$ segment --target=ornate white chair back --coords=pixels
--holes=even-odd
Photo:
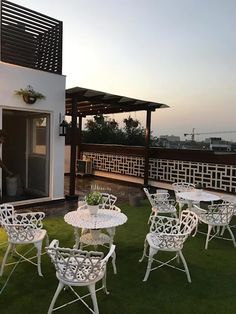
[[[106,263],[109,257],[104,259],[104,254],[101,252],[89,251],[76,250],[78,249],[63,248],[59,247],[59,240],[53,240],[50,245],[46,249],[56,269],[59,279],[76,284],[81,284],[83,283],[88,284],[98,279],[103,277],[105,271]]]
[[[175,182],[177,183],[173,183],[172,186],[175,194],[176,202],[178,202],[180,207],[180,212],[184,204],[188,204],[188,201],[178,196],[177,193],[185,192],[189,192],[194,190],[195,189],[195,185],[190,183],[184,182]]]
[[[208,206],[208,210],[204,213],[200,213],[201,217],[203,217],[208,221],[218,224],[228,225],[229,224],[231,219],[235,212],[235,208],[232,204],[228,203],[225,203],[221,204],[216,204],[210,205]]]
[[[150,229],[150,233],[154,233],[153,240],[157,247],[167,250],[173,251],[182,248],[185,241],[191,233],[193,229],[197,226],[198,219],[196,214],[187,210],[183,211],[180,219],[162,216],[155,216],[151,218],[152,222]]]
[[[147,188],[143,188],[144,191],[152,207],[154,207],[156,205],[154,199],[149,192]]]
[[[0,225],[9,224],[13,223],[14,219],[14,213],[15,215],[14,207],[13,205],[5,203],[6,204],[0,204]]]
[[[30,241],[33,241],[39,229],[42,229],[43,225],[42,221],[46,214],[42,212],[32,213],[23,213],[17,214],[14,209],[14,206],[10,204],[0,204],[0,219],[1,223],[6,231],[10,242],[18,243]]]
[[[175,193],[186,192],[191,191],[195,189],[195,185],[190,183],[184,182],[175,182],[177,183],[173,183],[172,186],[174,190]]]
[[[115,210],[115,205],[114,207],[116,200],[117,202],[117,197],[112,194],[104,193],[102,193],[102,206],[100,206],[104,209],[112,209],[114,208]]]
[[[2,275],[4,270],[5,265],[9,254],[12,248],[15,252],[15,254],[19,255],[23,260],[35,264],[38,268],[38,274],[42,277],[41,266],[41,257],[42,243],[45,237],[46,237],[48,243],[48,238],[46,230],[42,229],[43,225],[41,220],[45,217],[45,213],[41,212],[15,213],[13,205],[9,204],[0,204],[0,221],[8,236],[8,247],[4,256],[3,261],[1,266],[0,275]],[[33,243],[37,250],[37,265],[30,260],[33,258],[28,259],[23,255],[18,252],[15,248],[16,245],[21,244],[31,244]]]
[[[197,214],[191,211],[187,210],[183,210],[181,213],[180,222],[180,228],[181,232],[185,233],[186,232],[190,234],[191,234],[193,230],[197,227],[198,223],[198,218]]]

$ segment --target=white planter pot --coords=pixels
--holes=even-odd
[[[16,196],[17,192],[17,177],[8,177],[10,176],[6,177],[6,191],[8,196]]]
[[[99,205],[87,205],[88,207],[88,209],[91,215],[96,215],[98,211],[99,207]]]

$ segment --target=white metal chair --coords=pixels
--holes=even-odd
[[[3,227],[6,231],[8,236],[8,246],[4,257],[2,263],[0,272],[0,276],[2,276],[7,259],[9,254],[12,249],[15,254],[21,257],[21,259],[29,262],[37,266],[39,275],[42,276],[41,267],[41,258],[42,244],[45,237],[48,244],[48,238],[46,230],[42,229],[43,227],[42,221],[45,216],[45,213],[41,212],[19,213],[19,214],[14,211],[13,205],[9,204],[0,204],[0,220]],[[18,252],[15,247],[21,244],[32,244],[36,247],[37,251],[37,263],[33,263],[32,258],[27,258]]]
[[[104,193],[102,193],[102,209],[116,210],[116,211],[120,212],[121,210],[116,205],[115,207],[116,200],[117,202],[117,197],[112,194]],[[108,244],[112,245],[113,243],[116,228],[114,227],[110,228],[106,228],[106,230],[110,237],[110,243]]]
[[[105,209],[113,209],[113,207],[115,204],[117,200],[117,197],[112,194],[105,193],[101,193],[102,195],[102,208]]]
[[[175,217],[176,217],[176,209],[174,205],[175,205],[175,200],[171,199],[170,200],[170,195],[167,190],[156,190],[156,193],[149,193],[148,189],[147,188],[143,188],[144,191],[151,205],[151,212],[148,221],[149,224],[152,216],[155,216],[159,214],[170,214]]]
[[[191,183],[183,182],[176,182],[172,184],[173,189],[175,194],[176,202],[178,203],[179,209],[179,216],[184,205],[188,205],[188,201],[184,199],[179,197],[177,193],[185,192],[189,192],[194,190],[195,189],[195,185]],[[194,204],[199,205],[199,203],[194,202]]]
[[[59,282],[57,289],[54,295],[49,308],[48,313],[49,314],[58,309],[80,300],[92,313],[98,314],[99,312],[96,295],[96,291],[103,289],[108,294],[106,287],[106,265],[116,246],[112,245],[106,257],[102,252],[87,251],[65,248],[59,248],[59,240],[53,240],[48,248],[46,248],[47,252],[51,258],[56,270],[56,277],[58,278]],[[76,296],[76,299],[60,306],[56,308],[53,308],[60,292],[65,286],[68,286]],[[89,294],[81,296],[72,288],[75,287],[84,287],[88,287]],[[93,309],[91,309],[83,299],[91,294],[93,305]],[[102,279],[102,286],[96,290],[95,284]]]
[[[230,202],[231,206],[233,206],[234,210],[233,211],[233,216],[236,216],[236,201],[232,202]],[[235,223],[234,225],[230,225],[230,228],[236,228],[236,227]]]
[[[208,225],[208,229],[207,234],[205,245],[205,250],[206,248],[207,250],[209,241],[216,237],[216,238],[220,238],[226,240],[232,240],[233,242],[234,247],[236,247],[236,244],[234,235],[229,225],[233,215],[234,215],[235,211],[235,206],[229,203],[224,203],[220,204],[217,204],[209,205],[207,210],[201,208],[195,205],[194,206],[194,210],[197,215],[198,215],[199,221]],[[224,234],[225,229],[227,229],[232,239],[223,237],[223,232]]]
[[[184,243],[193,230],[193,229],[197,227],[198,219],[196,214],[188,210],[182,210],[180,219],[176,218],[161,216],[153,216],[151,219],[152,223],[150,228],[150,232],[148,233],[144,242],[144,249],[142,259],[141,257],[140,262],[143,261],[144,257],[148,257],[148,262],[146,272],[143,281],[147,281],[149,276],[150,272],[161,267],[166,266],[185,272],[187,276],[188,282],[191,282],[190,274],[184,257],[182,253],[182,250]],[[162,261],[154,258],[153,256],[158,253],[158,251],[174,252],[175,256],[167,261]],[[174,265],[172,263],[176,258],[178,263],[180,258],[182,262],[184,267],[183,269]],[[153,261],[157,262],[159,265],[151,269]],[[147,248],[149,245],[149,254],[147,254]]]
[[[236,216],[236,196],[229,195],[225,195],[222,197],[223,203],[227,203],[232,204],[230,205],[234,207],[234,212],[233,216]],[[236,225],[235,224],[233,225],[230,224],[230,228],[236,228]]]

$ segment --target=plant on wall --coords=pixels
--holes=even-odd
[[[15,92],[16,95],[21,96],[22,96],[23,100],[28,104],[32,104],[36,102],[36,100],[41,99],[45,99],[46,97],[42,94],[40,93],[35,91],[31,85],[28,85],[26,88],[17,90]]]

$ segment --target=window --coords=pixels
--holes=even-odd
[[[46,155],[47,134],[46,129],[47,124],[47,120],[46,117],[42,117],[38,118],[34,118],[31,120],[32,126],[32,132],[31,134],[32,138],[31,143],[32,147],[31,148],[31,152],[34,154]]]

